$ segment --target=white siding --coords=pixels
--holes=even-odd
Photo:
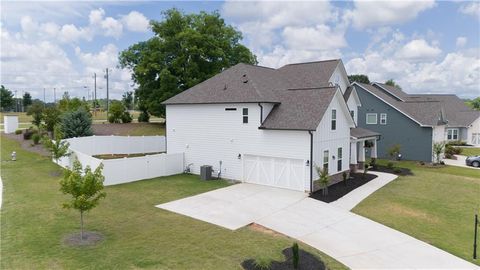
[[[263,108],[263,115],[262,122],[263,122],[271,111],[273,109],[274,105],[273,103],[261,103],[261,104]]]
[[[342,97],[338,91],[335,97],[329,106],[322,120],[314,133],[314,140],[313,161],[315,165],[322,167],[323,165],[323,154],[324,150],[329,150],[329,166],[328,170],[330,175],[340,173],[337,170],[337,150],[340,146],[343,148],[342,171],[345,171],[349,169],[350,157],[350,125],[348,112],[344,108],[341,103],[344,102]],[[331,130],[331,109],[336,109],[337,119],[336,130]],[[314,169],[313,180],[319,177]],[[331,156],[336,156],[334,161]]]
[[[468,129],[467,132],[467,143],[472,144],[473,134],[480,134],[480,117],[476,119]],[[479,143],[478,141],[476,145],[480,145],[480,141]],[[478,140],[480,140],[479,138]]]
[[[168,105],[166,109],[167,137],[167,153],[185,153],[185,164],[193,163],[191,168],[193,173],[199,174],[201,165],[212,165],[215,171],[219,169],[219,161],[222,161],[222,177],[230,179],[243,180],[243,158],[238,159],[238,154],[245,154],[300,159],[306,161],[310,159],[310,134],[306,131],[260,130],[260,107],[256,103],[252,104],[209,104],[187,105]],[[249,124],[242,124],[242,108],[249,108]],[[309,190],[310,184],[309,173],[305,178],[305,190]],[[238,109],[235,111],[225,111],[226,107]]]
[[[349,109],[349,110],[354,112],[354,120],[355,124],[358,124],[358,120],[357,122],[358,116],[358,109],[359,103],[358,105],[354,98],[351,94],[348,100],[347,105]]]
[[[334,85],[338,84],[343,94],[348,86],[350,85],[347,75],[344,70],[343,64],[340,62],[337,66],[334,72],[328,81]]]
[[[433,127],[432,138],[433,143],[441,142],[446,141],[446,134],[445,125],[441,125],[439,126],[435,126]]]

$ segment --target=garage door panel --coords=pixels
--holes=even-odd
[[[303,191],[305,190],[304,186],[305,176],[305,168],[303,165],[305,161],[300,159],[293,159],[277,157],[269,157],[244,154],[244,170],[243,174],[245,182],[264,185]]]

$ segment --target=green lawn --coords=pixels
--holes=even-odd
[[[468,156],[475,156],[480,155],[480,148],[464,147],[461,148],[463,149],[461,155]]]
[[[390,183],[370,196],[353,209],[354,212],[398,230],[438,247],[460,257],[480,265],[480,260],[473,260],[472,256],[473,250],[473,225],[475,211],[479,211],[480,201],[480,173],[475,170],[450,166],[442,168],[426,168],[414,162],[405,161],[397,164],[397,166],[411,169],[414,175],[410,176],[403,176]],[[385,164],[386,160],[378,162]]]
[[[218,188],[228,186],[224,181],[200,181],[197,176],[179,175],[114,186],[106,187],[107,197],[99,206],[86,216],[86,229],[103,233],[107,238],[95,247],[74,248],[65,246],[62,241],[64,236],[79,229],[78,214],[72,210],[65,210],[60,206],[65,197],[59,191],[59,177],[53,177],[51,173],[60,169],[50,161],[38,155],[21,149],[17,143],[2,136],[1,162],[1,172],[4,185],[3,204],[1,212],[1,269],[137,269],[141,268],[158,269],[241,269],[240,263],[247,258],[268,257],[278,260],[284,259],[280,251],[291,245],[293,240],[282,236],[268,234],[248,228],[232,231],[187,217],[156,208],[155,205]],[[345,267],[327,256],[307,246],[302,246],[324,260],[331,269],[345,269]],[[14,162],[8,160],[12,151],[16,151],[18,161]]]

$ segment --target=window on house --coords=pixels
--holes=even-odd
[[[343,150],[340,146],[340,148],[338,148],[337,153],[337,170],[338,172],[342,171],[342,162],[343,154]]]
[[[387,114],[385,113],[381,113],[380,116],[380,124],[382,125],[386,125],[387,123]]]
[[[243,123],[248,123],[248,108],[243,108],[242,114],[243,116]]]
[[[367,113],[366,116],[366,124],[377,124],[377,114],[375,113]]]
[[[459,130],[457,129],[447,129],[447,140],[458,140]]]
[[[327,150],[325,150],[323,154],[323,169],[324,171],[328,171],[329,157],[329,151]]]
[[[336,130],[336,110],[334,109],[332,110],[331,121],[331,130]]]

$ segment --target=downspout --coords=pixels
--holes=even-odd
[[[312,131],[308,131],[310,135],[310,194],[314,193],[313,192],[313,133]]]
[[[259,104],[258,102],[258,106],[260,107],[260,125],[262,125],[263,121],[263,107],[260,102]]]

